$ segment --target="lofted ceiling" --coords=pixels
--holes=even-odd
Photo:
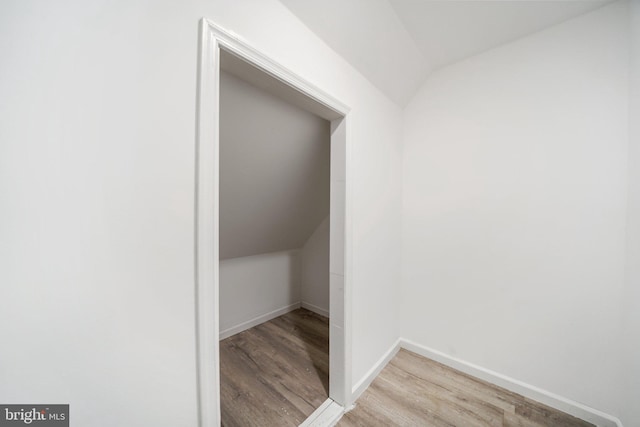
[[[549,0],[539,1],[517,0],[490,1],[480,0],[326,0],[320,1],[298,0],[280,0],[290,11],[392,100],[401,106],[405,105],[432,71],[452,63],[517,39],[585,13],[609,3],[614,0]]]

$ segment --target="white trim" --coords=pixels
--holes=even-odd
[[[327,318],[329,317],[329,311],[327,310],[312,304],[302,301],[300,304],[301,307]]]
[[[344,236],[344,317],[341,325],[334,325],[343,329],[343,334],[330,334],[330,348],[338,349],[340,363],[330,366],[330,376],[341,383],[339,389],[331,397],[339,403],[351,402],[351,267],[352,249],[351,203],[352,185],[349,172],[352,159],[348,113],[350,109],[344,104],[261,53],[236,35],[223,29],[203,18],[200,23],[196,139],[195,239],[196,337],[198,415],[200,427],[220,427],[219,340],[219,268],[218,227],[219,207],[218,203],[219,99],[220,47],[302,93],[342,117],[334,120],[346,120],[345,148],[346,206]]]
[[[501,387],[551,407],[602,427],[623,427],[621,421],[615,417],[577,402],[571,400],[523,382],[451,356],[437,350],[429,348],[406,339],[400,338],[400,346],[405,349],[448,366],[457,370]]]
[[[327,398],[321,405],[320,407],[316,408],[316,410],[303,421],[304,422],[299,425],[299,427],[307,427],[311,426],[314,421],[335,401],[331,400],[333,399]]]
[[[229,337],[258,325],[266,322],[297,309],[301,307],[301,303],[298,302],[256,317],[235,326],[230,327],[219,333],[219,341]]]
[[[197,103],[196,137],[195,234],[194,258],[196,319],[196,347],[198,414],[198,422],[201,427],[216,427],[220,425],[219,343],[218,335],[219,329],[218,302],[219,295],[218,276],[219,267],[218,226],[218,126],[219,112],[218,108],[219,86],[218,72],[219,68],[219,51],[216,39],[206,22],[202,21],[200,25]]]
[[[353,264],[353,214],[354,186],[354,180],[351,174],[354,165],[353,144],[349,143],[352,141],[352,127],[350,121],[345,121],[345,189],[344,250],[344,268],[343,275],[344,281],[343,322],[344,342],[344,380],[343,389],[344,399],[342,403],[345,408],[351,406],[355,400],[352,390],[353,379],[352,378],[352,309],[352,296],[353,270],[351,267]]]
[[[353,386],[352,393],[352,402],[355,402],[370,385],[385,367],[393,358],[398,352],[401,346],[400,345],[401,340],[399,338],[387,351],[361,379]]]
[[[329,427],[333,426],[337,423],[344,413],[344,408],[331,399],[327,399],[323,404],[312,413],[299,427]]]
[[[215,38],[219,46],[241,58],[248,62],[319,103],[342,116],[346,116],[349,112],[350,108],[335,98],[331,96],[307,80],[293,73],[285,67],[268,57],[252,46],[238,35],[232,32],[226,30],[203,17],[203,22],[207,29]]]

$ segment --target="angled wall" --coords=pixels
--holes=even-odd
[[[301,248],[329,212],[330,156],[330,122],[293,105],[226,72],[222,72],[220,82],[220,259],[228,259]]]
[[[420,344],[613,415],[620,415],[625,394],[622,388],[622,305],[624,281],[627,167],[627,108],[628,98],[627,3],[619,2],[437,71],[426,82],[405,110],[403,190],[403,274],[401,308],[401,336]]]

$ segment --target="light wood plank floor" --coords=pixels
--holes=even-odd
[[[328,319],[305,309],[299,309],[220,341],[221,389],[221,425],[227,427],[274,426],[297,426],[328,398],[329,374],[329,332]]]
[[[593,426],[593,425],[504,389],[475,378],[403,349],[402,348],[356,403],[355,409],[345,414],[338,424],[339,427],[364,426],[460,426],[556,427]]]

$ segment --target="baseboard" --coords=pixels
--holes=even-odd
[[[355,402],[369,386],[391,360],[396,355],[400,348],[400,339],[398,339],[376,363],[353,387],[352,390],[351,402]]]
[[[301,302],[295,303],[265,314],[224,330],[219,332],[219,339],[222,340],[248,329],[297,309],[301,307]]]
[[[312,304],[303,301],[302,303],[301,301],[301,307],[327,318],[329,318],[329,311]]]
[[[299,427],[332,427],[337,423],[344,413],[344,408],[330,398],[328,398],[325,402],[310,415]]]
[[[400,347],[443,364],[460,371],[496,385],[574,416],[602,427],[623,427],[621,421],[615,417],[587,406],[523,382],[489,370],[411,341],[402,338],[398,341]]]

